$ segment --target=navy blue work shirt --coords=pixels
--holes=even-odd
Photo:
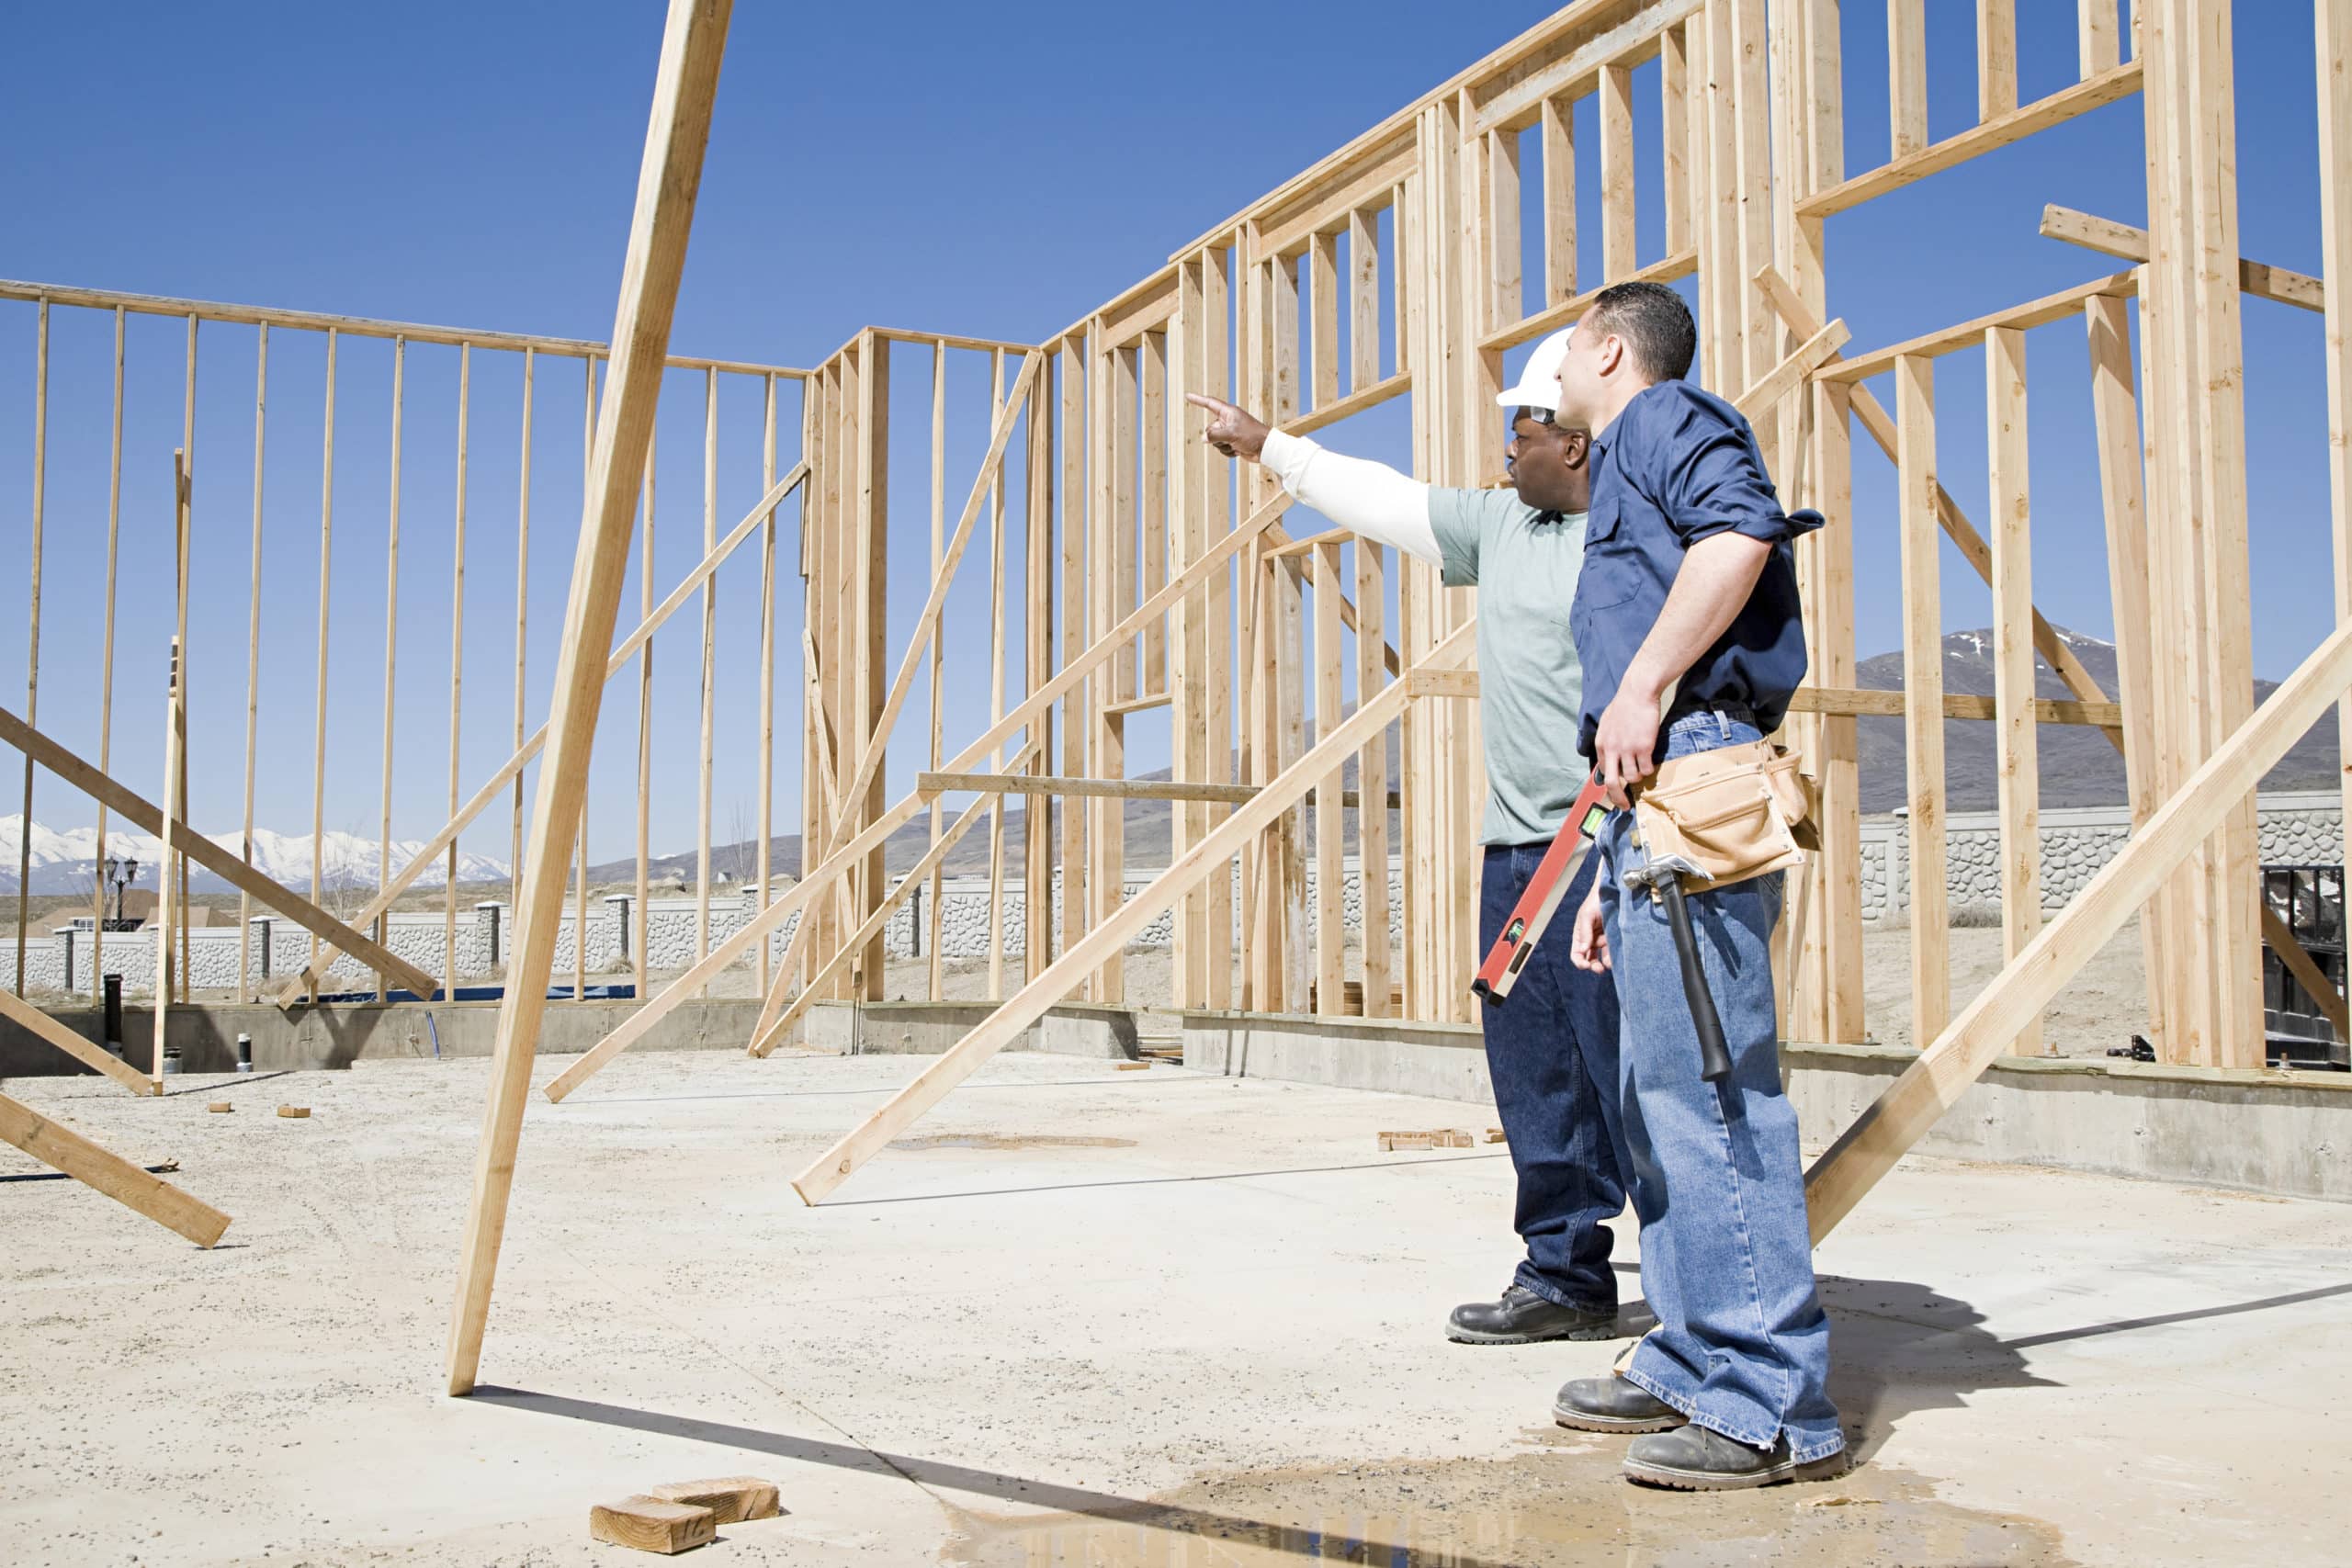
[[[1783,513],[1745,418],[1726,401],[1684,380],[1657,382],[1636,395],[1590,446],[1591,499],[1582,569],[1571,612],[1571,628],[1585,679],[1577,749],[1590,760],[1600,716],[1615,695],[1628,665],[1658,618],[1688,548],[1703,539],[1729,529],[1774,546],[1750,597],[1722,637],[1692,662],[1678,688],[1677,711],[1721,704],[1743,705],[1767,734],[1778,727],[1807,668],[1791,539],[1824,524],[1818,512]]]

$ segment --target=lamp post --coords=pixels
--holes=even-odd
[[[115,915],[107,924],[106,929],[116,931],[133,930],[135,925],[126,920],[123,910],[123,892],[135,879],[140,864],[135,859],[108,856],[104,861],[101,873],[103,885],[112,886],[115,896]]]

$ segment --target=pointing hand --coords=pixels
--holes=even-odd
[[[1208,412],[1209,418],[1204,434],[1209,445],[1227,457],[1259,461],[1269,426],[1232,403],[1196,393],[1185,393],[1187,402]]]

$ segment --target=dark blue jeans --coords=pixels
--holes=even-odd
[[[1590,887],[1601,856],[1589,852],[1504,1005],[1480,1010],[1490,1078],[1517,1176],[1515,1226],[1528,1249],[1513,1281],[1552,1303],[1591,1312],[1614,1312],[1618,1285],[1609,1261],[1613,1241],[1608,1224],[1622,1213],[1625,1200],[1611,1108],[1588,1068],[1587,1042],[1611,1066],[1621,1021],[1613,976],[1577,970],[1569,961],[1571,920]],[[1539,844],[1487,847],[1482,874],[1480,953],[1489,950],[1549,846]]]

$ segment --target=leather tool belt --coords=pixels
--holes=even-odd
[[[1812,819],[1813,783],[1799,771],[1797,756],[1761,739],[1674,758],[1665,762],[1634,802],[1643,844],[1652,861],[1679,858],[1699,880],[1690,891],[1713,891],[1803,863],[1819,845]]]

